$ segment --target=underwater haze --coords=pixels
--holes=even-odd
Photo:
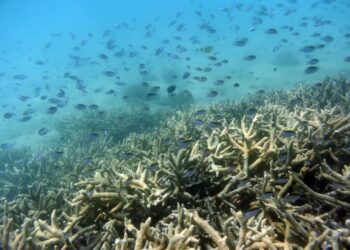
[[[0,140],[2,151],[12,147],[33,146],[44,146],[60,137],[56,128],[58,122],[70,117],[78,116],[85,112],[102,112],[101,110],[121,110],[138,108],[147,112],[169,111],[191,105],[205,105],[228,100],[237,101],[249,93],[274,89],[289,89],[297,84],[320,81],[327,75],[350,75],[350,27],[348,21],[350,3],[346,1],[319,0],[313,1],[290,0],[286,1],[206,1],[188,0],[112,1],[74,0],[55,1],[37,0],[33,1],[1,0],[0,5],[0,85],[1,119]]]

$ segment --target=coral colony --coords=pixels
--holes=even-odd
[[[164,122],[145,125],[149,128],[147,132],[135,132],[134,124],[142,120],[142,113],[131,115],[122,121],[124,128],[115,127],[111,132],[116,137],[129,128],[130,133],[118,144],[113,144],[101,135],[91,135],[82,143],[71,133],[69,146],[62,149],[49,148],[23,162],[16,160],[29,154],[26,150],[1,151],[2,162],[8,162],[1,174],[1,249],[220,249],[348,249],[350,244],[350,119],[348,115],[350,107],[350,82],[344,78],[329,78],[312,85],[301,85],[290,91],[274,91],[258,92],[237,103],[216,104],[205,107],[193,106],[168,116]],[[75,121],[81,124],[89,120],[104,123],[116,123],[119,114],[109,113],[98,120],[95,114],[89,113]],[[82,155],[87,149],[90,155]]]

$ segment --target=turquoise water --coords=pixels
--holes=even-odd
[[[67,117],[78,116],[84,111],[77,109],[76,104],[98,105],[98,110],[123,110],[135,107],[144,108],[144,112],[171,111],[181,105],[198,104],[202,105],[229,100],[237,101],[256,90],[289,89],[299,83],[317,82],[329,75],[350,75],[349,61],[350,27],[348,21],[350,3],[346,1],[192,1],[185,0],[171,1],[166,0],[134,1],[50,1],[38,0],[34,1],[2,0],[0,4],[0,113],[0,141],[3,151],[12,146],[18,148],[22,146],[43,147],[60,137],[54,125]],[[57,113],[48,114],[47,109],[58,105]],[[29,121],[20,121],[27,110],[31,117]],[[177,88],[170,94],[167,90],[172,84]],[[300,51],[306,46],[311,46],[311,52]],[[237,42],[247,40],[245,46],[237,46]],[[43,128],[49,130],[43,136],[38,133]],[[310,65],[310,59],[318,59],[317,64]],[[58,99],[59,103],[49,102],[50,97]],[[114,76],[106,76],[105,71],[112,71]],[[307,67],[316,72],[304,73]],[[191,75],[186,79],[182,78],[187,71]],[[195,80],[199,77],[206,77],[205,81]],[[19,100],[20,95],[28,100]],[[10,119],[4,116],[10,112]],[[160,87],[157,92],[153,87]]]

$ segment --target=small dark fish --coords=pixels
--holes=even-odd
[[[93,157],[89,156],[91,157],[87,157],[81,160],[81,163],[87,165],[92,163],[93,161]]]
[[[168,27],[173,26],[176,22],[176,20],[172,20],[168,25]]]
[[[161,55],[163,53],[164,49],[164,47],[160,47],[156,49],[155,54],[157,56]]]
[[[214,56],[208,56],[208,59],[212,61],[216,61],[218,59]]]
[[[129,160],[133,158],[134,156],[134,154],[130,152],[126,152],[122,154],[121,157],[123,160]]]
[[[68,102],[68,98],[66,97],[65,99],[61,100],[62,101],[55,106],[57,107],[64,107]]]
[[[193,96],[191,92],[192,91],[186,90],[185,89],[182,93],[183,96],[188,98],[192,98]]]
[[[316,47],[312,45],[306,45],[308,46],[304,46],[304,47],[300,49],[301,52],[308,53],[312,52],[316,50]]]
[[[99,107],[99,106],[95,104],[91,104],[90,106],[89,104],[89,109],[94,110],[98,109]]]
[[[248,38],[242,37],[244,38],[237,39],[233,44],[236,46],[241,47],[246,45],[248,41]]]
[[[245,112],[246,115],[251,116],[255,116],[256,112],[257,114],[257,109],[255,108],[248,108]]]
[[[148,71],[147,70],[143,70],[139,72],[139,74],[144,76],[147,75],[148,75]]]
[[[22,101],[27,101],[30,97],[22,95],[21,95],[17,98],[20,99]]]
[[[102,35],[102,37],[106,37],[110,35],[111,33],[112,32],[108,29],[104,31]]]
[[[17,121],[22,122],[24,122],[28,121],[32,119],[32,116],[27,115],[29,116],[24,116]]]
[[[147,99],[152,99],[156,97],[158,95],[156,93],[152,92],[151,93],[147,93],[146,96]]]
[[[326,184],[328,185],[326,186],[334,189],[338,189],[343,187],[343,185],[339,183],[329,183],[331,184]]]
[[[273,194],[272,192],[266,192],[262,194],[259,198],[260,200],[264,201],[272,198]]]
[[[195,175],[197,174],[197,170],[195,169],[186,169],[184,172],[183,177],[186,178],[191,178]]]
[[[208,92],[207,96],[210,97],[216,97],[218,95],[218,91],[214,90],[210,90],[212,91]]]
[[[294,130],[285,130],[280,133],[281,137],[286,138],[288,138],[295,137],[296,133]]]
[[[182,138],[179,138],[176,140],[177,144],[180,148],[187,148],[192,144],[192,140],[191,139],[187,139],[180,137]]]
[[[124,184],[126,187],[130,186],[131,183],[132,185],[132,177],[130,176],[125,180]]]
[[[291,99],[288,103],[288,107],[292,108],[298,105],[301,105],[303,102],[304,101],[300,98],[299,97]]]
[[[309,25],[308,24],[307,22],[303,22],[302,23],[301,22],[299,26],[301,27],[305,27]]]
[[[139,69],[145,69],[146,67],[147,66],[143,63],[142,63],[140,64],[139,65]]]
[[[94,90],[94,93],[98,93],[102,92],[103,88],[98,88]]]
[[[208,127],[212,129],[218,128],[223,125],[222,124],[222,123],[217,121],[212,121],[208,123]]]
[[[98,55],[99,58],[103,60],[108,60],[108,56],[102,53]]]
[[[53,114],[57,112],[58,108],[56,107],[49,107],[46,113],[49,114]]]
[[[153,163],[148,166],[148,170],[153,173],[155,173],[159,168],[159,167],[158,163]]]
[[[159,91],[160,90],[160,86],[155,86],[151,88],[151,92],[155,93]]]
[[[203,115],[207,112],[203,109],[199,109],[201,110],[197,110],[195,113],[196,116]]]
[[[38,60],[34,63],[39,66],[40,66],[44,65],[44,62],[40,60]]]
[[[196,118],[194,119],[193,120],[193,121],[196,126],[200,126],[200,125],[204,124],[204,121],[200,119]]]
[[[42,136],[46,135],[49,131],[46,127],[42,127],[44,128],[40,128],[38,132],[39,135]]]
[[[183,24],[179,24],[176,29],[178,30],[176,31],[182,31],[184,29],[185,25],[186,24],[181,23]]]
[[[349,62],[350,64],[350,56],[348,56],[344,58],[345,63],[346,62]]]
[[[149,87],[151,85],[147,82],[143,82],[140,84],[144,87]]]
[[[51,43],[46,43],[44,47],[44,49],[47,49],[51,47]]]
[[[207,46],[200,49],[200,50],[205,53],[211,53],[214,49],[214,47],[212,46]]]
[[[264,31],[266,32],[264,33],[269,34],[277,34],[278,32],[275,28],[271,28]]]
[[[287,202],[292,204],[299,200],[301,197],[300,195],[289,195],[287,196],[286,196],[284,200],[287,201]]]
[[[316,72],[316,70],[317,72],[319,68],[316,66],[311,66],[307,67],[304,71],[305,74],[311,74]]]
[[[256,56],[254,55],[247,55],[249,56],[245,56],[243,59],[247,61],[252,61],[256,59]]]
[[[38,110],[34,108],[30,108],[28,109],[23,112],[23,116],[26,116],[34,113]]]
[[[124,56],[125,54],[125,53],[124,49],[123,49],[119,51],[114,54],[115,57],[119,58]]]
[[[80,44],[82,47],[86,45],[87,44],[87,40],[83,39]]]
[[[6,113],[2,116],[6,119],[9,119],[13,117],[14,115],[14,113],[7,112],[9,113]]]
[[[86,105],[84,104],[76,104],[75,107],[76,109],[81,110],[85,110],[86,109]]]
[[[282,46],[282,43],[279,43],[277,44],[273,47],[272,52],[275,53],[279,51]]]
[[[25,80],[27,78],[26,75],[22,74],[18,74],[14,75],[13,79],[18,80]]]
[[[328,35],[324,36],[320,39],[323,41],[327,43],[329,43],[333,41],[334,39],[332,36]]]
[[[191,73],[189,72],[185,72],[182,77],[182,79],[188,79],[191,75]]]
[[[53,151],[55,152],[51,152],[50,156],[51,154],[51,156],[54,160],[58,160],[63,157],[64,152],[62,151]]]
[[[240,84],[238,83],[234,83],[233,86],[233,87],[237,88],[240,87]]]
[[[174,85],[170,85],[167,89],[167,93],[172,93],[176,90],[176,86]]]
[[[113,39],[109,39],[106,44],[106,46],[108,50],[112,50],[116,47],[115,43],[115,39],[111,38]]]
[[[310,59],[307,63],[307,64],[311,65],[314,65],[318,63],[319,61],[319,59],[315,58]]]
[[[111,95],[115,94],[115,90],[111,90],[113,89],[106,91],[105,94],[107,95]]]
[[[220,86],[223,85],[225,81],[220,79],[218,80],[213,84]]]
[[[205,69],[204,67],[202,71],[205,72],[211,72],[212,69],[208,67],[205,67]]]
[[[65,91],[61,89],[60,90],[56,95],[58,97],[63,98],[65,95]]]
[[[108,77],[112,77],[116,76],[116,73],[112,71],[103,71],[103,74]]]
[[[243,220],[246,221],[253,217],[257,216],[259,214],[260,210],[259,207],[258,209],[250,210],[245,213],[243,217]]]
[[[52,97],[48,99],[49,102],[53,104],[57,104],[61,102],[61,100],[57,98]]]
[[[273,184],[278,185],[282,185],[287,183],[288,181],[288,179],[286,178],[278,178],[278,179],[273,181]]]
[[[71,80],[76,81],[80,79],[76,76],[74,75],[73,75],[69,75],[68,79],[69,78]]]
[[[239,185],[237,186],[238,188],[243,187],[250,183],[250,181],[246,179],[247,180],[243,180],[239,181]]]
[[[203,82],[207,81],[207,77],[202,76],[198,78],[198,81]]]
[[[99,136],[99,134],[95,132],[91,132],[93,133],[89,133],[87,136],[87,138],[89,141],[93,141],[96,140]]]

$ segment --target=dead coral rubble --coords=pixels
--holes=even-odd
[[[189,112],[178,112],[172,119],[178,122],[174,125],[165,122],[155,133],[132,134],[119,145],[105,149],[105,155],[96,161],[95,172],[89,177],[81,175],[71,188],[71,193],[65,191],[65,205],[58,209],[48,208],[50,216],[44,219],[31,213],[17,214],[17,204],[3,200],[2,219],[0,231],[2,249],[221,249],[318,249],[322,248],[343,249],[350,248],[350,121],[348,114],[350,83],[345,79],[328,79],[316,85],[299,87],[296,91],[258,94],[259,100],[265,103],[254,112],[244,112],[245,108],[254,105],[256,99],[252,96],[242,104],[210,106],[201,116],[203,125],[194,125],[190,118],[196,111],[196,107]],[[205,126],[219,117],[220,127]],[[179,136],[190,143],[179,145]],[[120,157],[123,152],[128,152],[128,159]],[[18,196],[17,203],[25,198]]]

